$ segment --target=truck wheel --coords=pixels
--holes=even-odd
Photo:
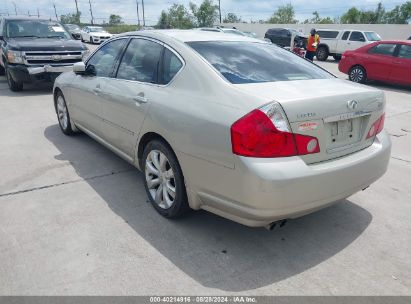
[[[13,79],[8,69],[7,64],[5,66],[5,73],[8,85],[10,90],[14,92],[22,91],[23,89],[23,84],[22,82],[18,82]]]
[[[320,46],[317,50],[316,54],[316,58],[320,61],[326,61],[328,58],[329,54],[328,49],[324,46]]]
[[[348,75],[349,75],[349,80],[358,83],[365,83],[367,79],[367,77],[365,69],[361,66],[358,65],[351,68]]]
[[[341,59],[341,55],[337,54],[332,57],[337,61],[340,61]]]

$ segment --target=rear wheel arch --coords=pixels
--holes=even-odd
[[[137,160],[138,164],[141,170],[142,168],[142,159],[145,147],[146,147],[148,143],[154,140],[159,140],[165,143],[170,149],[173,152],[177,159],[178,159],[174,150],[170,144],[164,137],[159,134],[155,132],[148,132],[143,135],[138,143],[137,154]]]

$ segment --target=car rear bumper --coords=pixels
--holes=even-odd
[[[383,132],[377,136],[373,145],[363,150],[341,158],[316,164],[308,165],[299,157],[271,159],[240,158],[235,169],[218,169],[214,165],[214,178],[202,177],[203,185],[189,189],[190,203],[196,208],[204,209],[249,226],[264,226],[276,221],[284,219],[295,218],[316,211],[366,188],[378,179],[386,172],[391,152],[391,142],[387,133]],[[205,167],[196,169],[208,171]]]
[[[348,74],[349,72],[349,70],[352,65],[353,64],[349,63],[347,59],[341,59],[338,66],[340,72],[345,73],[343,74]]]

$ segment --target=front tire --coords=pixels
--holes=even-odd
[[[141,167],[144,171],[143,179],[147,195],[151,203],[158,213],[167,218],[178,218],[187,212],[189,208],[183,174],[177,159],[174,153],[168,145],[163,140],[153,140],[146,145],[143,154]]]
[[[73,128],[72,127],[69,113],[64,96],[63,96],[62,92],[58,92],[56,95],[56,108],[57,116],[60,128],[65,135],[69,135],[70,136],[74,134]]]
[[[348,75],[349,75],[349,80],[358,83],[365,83],[367,79],[367,77],[366,70],[361,66],[355,66],[351,68]]]
[[[328,50],[325,46],[321,46],[317,49],[316,56],[317,60],[322,61],[326,61],[328,58],[329,54]]]
[[[333,55],[334,60],[336,61],[340,61],[342,56],[343,55]]]
[[[94,44],[93,39],[91,36],[89,42],[90,44]]]
[[[23,83],[14,80],[8,68],[8,66],[6,63],[5,68],[5,73],[7,82],[10,90],[14,92],[18,92],[23,90]]]

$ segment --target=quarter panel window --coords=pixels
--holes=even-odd
[[[333,39],[337,37],[339,33],[338,31],[317,31],[317,33],[320,37],[321,38],[326,38]]]
[[[346,33],[345,31],[341,39],[343,40],[347,40],[350,33],[350,31],[346,31]]]
[[[95,66],[96,76],[101,77],[111,77],[114,66],[119,55],[125,43],[126,39],[119,39],[108,43],[101,47],[90,59],[87,63],[88,66],[91,65]]]
[[[378,44],[369,50],[369,53],[372,54],[380,55],[393,56],[396,46],[396,44]]]
[[[163,58],[162,73],[161,78],[160,80],[161,84],[168,84],[180,70],[181,69],[183,65],[179,58],[172,52],[166,48],[164,54]]]
[[[402,58],[411,59],[411,46],[409,45],[401,45],[400,48],[399,52],[398,57]]]
[[[160,44],[149,40],[141,39],[133,39],[128,46],[126,51],[121,61],[117,74],[117,78],[122,79],[142,82],[151,83],[157,83],[159,63],[163,48]]]
[[[355,41],[364,42],[366,41],[364,35],[360,32],[353,31],[351,35],[349,40],[351,41]]]

